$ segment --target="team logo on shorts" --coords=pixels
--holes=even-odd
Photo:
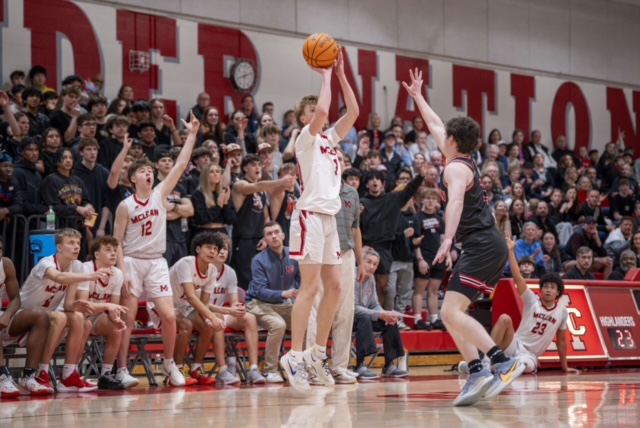
[[[168,291],[168,287],[167,285],[163,285],[161,286],[160,287],[160,292],[166,292]]]
[[[342,259],[342,256],[340,251],[337,251],[336,254],[338,259]]]

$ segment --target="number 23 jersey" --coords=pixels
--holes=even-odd
[[[525,308],[521,322],[515,335],[516,339],[527,348],[528,351],[537,356],[542,355],[546,350],[555,337],[557,330],[566,330],[568,314],[566,307],[558,302],[551,308],[546,308],[543,304],[540,297],[529,289],[522,296]]]
[[[166,210],[163,204],[163,198],[160,190],[156,187],[149,198],[145,201],[141,201],[135,193],[124,200],[128,210],[128,216],[126,232],[123,242],[123,249],[124,255],[135,258],[146,259],[158,258],[162,257],[166,249],[166,232],[167,228],[166,215]]]

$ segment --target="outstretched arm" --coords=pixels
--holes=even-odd
[[[512,276],[516,284],[519,294],[523,295],[528,289],[526,281],[522,276],[519,269],[518,261],[516,257],[515,250],[515,241],[512,240],[510,236],[512,231],[509,229],[505,231],[505,238],[506,242],[509,252],[509,260]]]
[[[161,192],[163,199],[166,199],[169,193],[173,191],[190,160],[193,148],[195,144],[197,137],[200,123],[192,112],[190,112],[191,118],[189,124],[182,119],[184,127],[190,131],[185,143],[173,167],[165,179],[157,187]]]
[[[343,94],[345,103],[347,110],[346,114],[339,118],[334,127],[334,128],[341,139],[345,138],[353,126],[359,115],[359,107],[354,92],[349,84],[344,71],[344,63],[343,59],[342,48],[340,50],[335,68]]]
[[[328,117],[331,100],[331,87],[332,67],[326,68],[320,68],[310,67],[315,71],[321,74],[322,78],[322,83],[314,115],[309,125],[309,131],[311,136],[314,136],[321,132],[324,125]]]
[[[133,142],[133,139],[129,137],[129,133],[126,133],[123,142],[123,146],[120,152],[114,161],[109,174],[107,181],[107,186],[111,189],[115,189],[118,184],[120,172],[124,165],[126,157]]]
[[[422,93],[423,82],[422,77],[422,71],[419,71],[416,67],[415,71],[409,70],[411,78],[411,83],[410,85],[405,82],[402,82],[403,85],[413,99],[426,123],[438,146],[441,152],[445,153],[446,128],[443,122],[440,118],[427,103]]]

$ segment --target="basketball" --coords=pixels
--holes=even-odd
[[[333,66],[341,48],[330,35],[323,33],[314,33],[305,40],[303,47],[303,55],[306,62],[312,67],[327,68]]]

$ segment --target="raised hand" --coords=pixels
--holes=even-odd
[[[411,81],[410,85],[403,81],[402,83],[405,88],[408,92],[411,97],[414,98],[418,97],[422,95],[422,89],[423,85],[422,72],[416,66],[415,71],[409,70]]]
[[[193,113],[193,111],[190,111],[190,120],[188,123],[183,119],[181,119],[182,122],[184,127],[192,134],[198,133],[197,132],[199,128],[200,124],[200,123],[197,119]]]
[[[342,52],[342,48],[339,45],[339,51],[334,66],[336,73],[339,77],[343,77],[345,76],[344,67],[344,61]]]
[[[175,123],[173,119],[168,115],[166,114],[161,117],[163,125],[173,130],[175,127]]]
[[[509,251],[514,251],[515,247],[515,242],[511,237],[511,231],[505,231],[505,239],[507,247]]]

